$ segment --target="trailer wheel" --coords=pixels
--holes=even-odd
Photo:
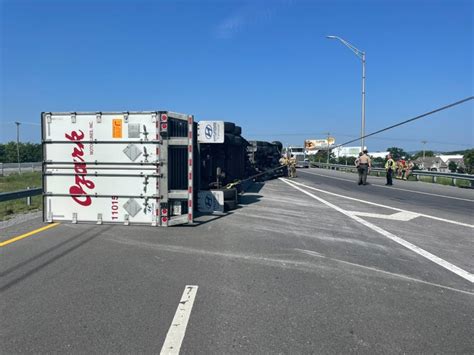
[[[235,123],[229,122],[224,122],[224,129],[225,133],[228,133],[233,134],[236,126],[235,127]]]

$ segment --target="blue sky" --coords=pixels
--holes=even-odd
[[[367,133],[460,99],[473,95],[473,2],[457,0],[285,1],[91,1],[68,0],[54,1],[1,0],[0,142],[16,139],[14,120],[30,123],[22,125],[22,140],[39,142],[39,119],[41,111],[106,111],[165,110],[194,114],[197,120],[228,120],[241,125],[246,139],[279,140],[286,144],[301,144],[305,138],[322,138],[329,131],[341,143],[357,136],[360,131],[361,61],[339,42],[324,38],[328,34],[339,35],[367,52]],[[473,106],[471,102],[388,132],[367,141],[370,151],[381,150],[394,145],[410,150],[421,149],[421,140],[428,140],[427,149],[452,150],[474,147]]]

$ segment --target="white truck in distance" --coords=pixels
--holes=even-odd
[[[309,162],[306,155],[304,147],[293,147],[289,146],[287,150],[289,156],[293,155],[296,159],[296,167],[299,168],[309,168]]]

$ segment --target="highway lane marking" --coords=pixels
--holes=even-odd
[[[474,202],[474,200],[462,198],[443,195],[436,194],[432,193],[424,192],[413,190],[400,188],[392,186],[388,186],[373,184],[370,185],[372,186],[389,189],[392,190],[397,190],[415,193],[432,196],[445,198],[458,200],[470,202]],[[307,174],[318,176],[344,181],[355,182],[355,180],[336,177],[305,171],[301,171]]]
[[[60,224],[61,223],[52,223],[52,224],[39,228],[29,232],[2,242],[0,242],[0,247],[3,247],[10,244],[28,237],[38,233],[54,227]]]
[[[473,283],[474,283],[474,275],[439,257],[387,231],[355,215],[354,215],[343,209],[295,185],[291,182],[285,179],[280,179],[281,181],[326,205],[360,223],[376,232],[401,245],[421,256],[435,263],[453,273]]]
[[[193,305],[198,288],[196,285],[186,285],[174,317],[161,350],[159,354],[179,354],[180,348],[182,344]]]
[[[320,189],[307,185],[293,181],[291,182],[299,186],[303,186],[303,187],[323,193],[334,196],[354,201],[367,204],[374,206],[395,210],[395,211],[411,213],[419,215],[419,216],[443,222],[448,223],[454,224],[470,228],[474,228],[474,225],[469,224],[455,221],[446,219],[439,217],[434,216],[420,213],[406,210],[394,207],[373,202],[351,197],[335,193]]]
[[[408,212],[404,211],[389,215],[384,214],[372,213],[365,212],[351,211],[347,211],[348,213],[361,217],[367,217],[385,219],[389,220],[404,221],[409,221],[420,216],[418,213],[416,213]]]
[[[474,296],[473,292],[463,290],[430,282],[422,280],[416,278],[401,274],[394,273],[373,267],[359,264],[339,259],[328,257],[314,251],[303,249],[294,248],[296,251],[312,256],[325,259],[352,266],[372,271],[378,273],[385,274],[392,277],[399,278],[411,281],[428,285],[441,288]]]

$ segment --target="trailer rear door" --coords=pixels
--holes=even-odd
[[[48,222],[61,221],[100,223],[144,224],[165,226],[193,222],[193,176],[194,124],[192,116],[163,111],[149,112],[95,113],[42,113],[43,173],[43,188],[44,220]]]

